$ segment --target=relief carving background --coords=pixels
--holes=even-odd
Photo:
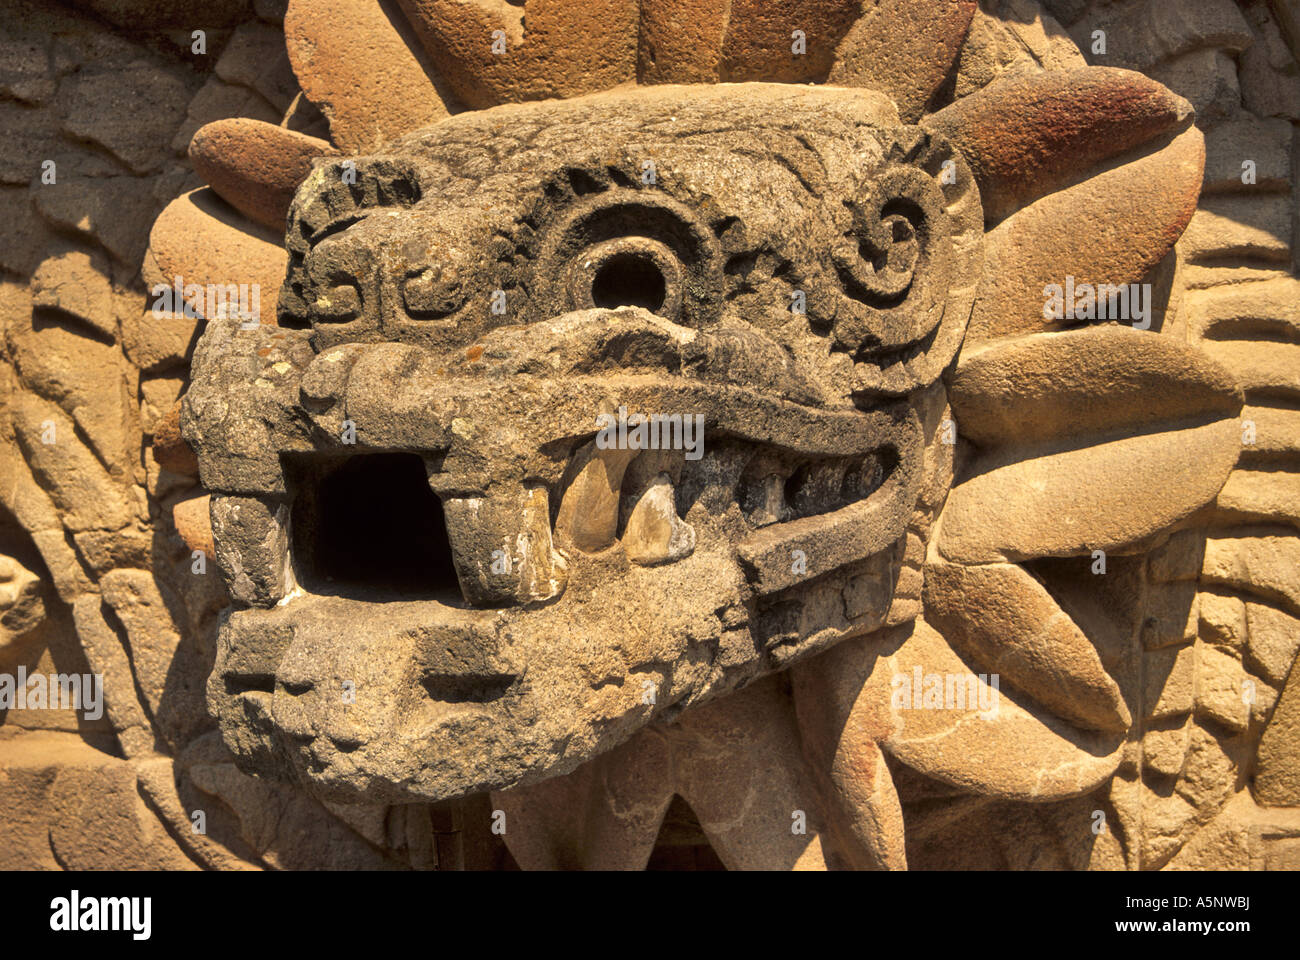
[[[66,710],[11,710],[0,714],[0,861],[6,868],[435,869],[621,865],[663,867],[903,866],[915,869],[1293,869],[1300,866],[1300,379],[1300,291],[1295,261],[1300,9],[1293,0],[1043,0],[739,3],[724,23],[710,0],[564,3],[449,0],[176,3],[2,0],[0,315],[4,333],[0,421],[0,673],[101,673],[107,709],[93,722]],[[838,733],[877,722],[855,706],[863,689],[887,703],[857,638],[645,730],[568,775],[516,791],[432,803],[344,802],[240,771],[228,744],[247,728],[214,715],[209,689],[232,556],[217,539],[251,536],[198,481],[199,428],[181,415],[199,335],[229,320],[154,315],[148,290],[158,282],[258,282],[267,322],[286,273],[305,255],[283,236],[292,195],[316,163],[385,154],[401,136],[466,111],[645,84],[825,83],[886,93],[901,120],[953,144],[973,169],[983,204],[983,278],[957,366],[937,389],[933,373],[866,371],[869,389],[917,394],[927,458],[880,626],[891,674],[919,663],[995,671],[1031,694],[1004,739],[957,732],[942,752],[925,746],[938,728],[875,736],[846,774]],[[1150,335],[1095,325],[1055,334],[1031,292],[1066,275],[1152,284],[1161,297]],[[811,783],[818,800],[807,847],[752,824],[723,840],[737,809],[790,809]],[[751,252],[732,306],[788,294],[781,271]],[[299,364],[289,341],[267,329],[258,364]],[[234,599],[256,605],[278,587],[252,570]],[[1048,642],[1064,685],[1033,667],[1038,642]],[[1089,572],[1091,547],[1115,543],[1104,578]],[[791,23],[808,32],[808,56],[789,57]],[[1139,71],[1158,85],[1083,70],[1088,65]],[[481,39],[503,29],[510,54],[491,56]],[[937,440],[946,417],[957,421],[956,449]],[[507,838],[491,832],[493,809],[507,811]],[[1039,113],[1046,89],[1070,110]],[[861,816],[897,809],[901,825]],[[206,53],[193,53],[193,29],[205,30]],[[437,282],[422,293],[441,312]]]

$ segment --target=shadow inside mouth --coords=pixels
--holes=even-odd
[[[833,513],[855,503],[866,501],[881,488],[900,463],[896,451],[886,447],[868,453],[837,457],[806,458],[773,448],[762,450],[749,462],[737,485],[736,498],[743,512],[758,527]]]
[[[414,453],[366,453],[350,456],[284,458],[286,477],[294,497],[292,521],[295,570],[303,587],[313,593],[351,597],[372,602],[415,598],[443,600],[454,605],[461,600],[442,504],[428,486],[426,463]]]
[[[421,684],[432,700],[444,703],[486,703],[501,699],[515,684],[519,677],[509,674],[455,675],[436,673],[428,673],[421,680]]]

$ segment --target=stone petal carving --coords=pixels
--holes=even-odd
[[[1034,336],[996,343],[986,348],[964,351],[949,383],[949,400],[963,436],[983,448],[1036,447],[1057,441],[1076,442],[1074,438],[1150,430],[1160,424],[1234,418],[1241,410],[1242,394],[1235,375],[1201,351],[1170,338],[1115,326],[1104,326]]]
[[[632,0],[593,0],[580,4],[551,0],[529,0],[516,6],[490,4],[479,0],[401,0],[401,4],[425,49],[460,101],[475,109],[511,102],[573,96],[612,88],[635,78],[638,7]]]
[[[51,595],[11,607],[12,653],[68,631],[112,688],[102,726],[127,759],[106,765],[53,744],[68,777],[18,759],[20,782],[51,781],[55,823],[6,848],[94,867],[94,842],[69,824],[112,815],[128,826],[109,854],[124,864],[234,866],[461,866],[491,809],[509,814],[507,842],[523,867],[659,866],[687,832],[695,855],[732,869],[963,865],[1143,869],[1244,863],[1243,830],[1267,817],[1249,795],[1292,803],[1294,614],[1295,370],[1285,83],[1260,82],[1285,47],[1265,5],[1204,4],[1182,17],[1141,0],[1107,5],[1116,61],[1147,66],[1176,92],[1131,72],[1091,66],[1033,0],[644,1],[359,0],[288,3],[285,56],[276,52],[282,4],[258,2],[258,23],[240,23],[207,82],[117,33],[89,42],[56,13],[58,47],[20,24],[20,64],[0,85],[22,103],[22,136],[58,132],[45,105],[77,100],[59,141],[60,184],[96,185],[90,215],[46,184],[5,194],[20,241],[4,266],[32,283],[0,285],[9,356],[0,426],[13,426],[1,500],[29,535],[13,555],[50,573]],[[206,303],[200,317],[142,309],[132,273],[150,206],[192,181],[172,156],[196,131],[191,160],[214,189],[185,196],[160,216],[142,274],[147,284],[257,282],[267,309],[254,329]],[[1144,333],[1041,315],[1046,284],[1151,282],[1153,329]],[[592,415],[619,410],[701,410],[705,450],[598,450]],[[897,700],[906,671],[948,679],[1000,673],[999,713]],[[103,55],[113,76],[124,48],[147,57],[120,89],[152,91],[148,120],[124,125],[89,60]],[[220,739],[194,707],[222,605],[230,604],[206,691]],[[1085,48],[1099,12],[1051,0]],[[190,838],[187,809],[208,808],[218,843]],[[95,2],[112,21],[136,28],[132,4]],[[116,153],[87,157],[79,135],[92,128]],[[216,559],[209,577],[187,574],[195,547]],[[1190,103],[1210,137],[1205,178]],[[1099,836],[1085,827],[1097,808],[1119,821]],[[1104,579],[1086,571],[1095,548],[1110,551]],[[718,82],[830,80],[828,88]],[[1259,159],[1255,184],[1237,170],[1243,150]],[[808,831],[781,829],[793,809]]]
[[[330,122],[331,139],[337,147],[351,151],[371,150],[395,137],[448,116],[451,97],[428,72],[425,61],[405,39],[401,14],[387,4],[365,0],[290,0],[283,25],[290,61],[306,96],[319,106]]]
[[[237,118],[207,124],[196,133],[189,146],[189,157],[196,171],[226,202],[258,223],[279,231],[283,229],[294,193],[310,171],[313,158],[336,154],[337,150],[327,142],[253,119]],[[256,165],[249,163],[249,158],[256,158]]]
[[[943,512],[937,541],[944,557],[969,562],[1076,555],[1127,548],[1187,516],[1214,497],[1240,453],[1240,393],[1232,378],[1200,353],[1146,332],[1110,328],[1031,337],[988,349],[960,366],[954,380],[953,405],[959,419],[968,409],[975,440],[988,445],[958,479]],[[1080,373],[1089,369],[1116,386],[1099,397],[1084,388]],[[1091,437],[1092,444],[1081,449],[1079,437]]]
[[[266,228],[256,226],[228,207],[212,190],[206,188],[188,193],[168,204],[154,224],[142,272],[147,286],[173,288],[179,276],[183,287],[194,285],[206,305],[208,291],[246,284],[258,291],[258,301],[266,295],[265,314],[270,317],[272,292],[279,290],[285,269],[286,257],[283,248]],[[188,304],[201,315],[206,309],[195,302]],[[181,313],[181,304],[171,304],[172,312]]]
[[[1096,443],[1085,451],[1067,450],[1025,459],[1015,450],[995,453],[973,465],[970,479],[960,480],[950,496],[938,533],[940,550],[947,558],[969,562],[988,562],[1003,558],[1019,560],[1039,556],[1085,555],[1094,550],[1117,551],[1133,547],[1188,516],[1215,496],[1237,459],[1240,429],[1235,420],[1220,421]],[[989,499],[994,489],[1004,491],[995,502]]]
[[[1120,763],[1123,734],[1079,730],[1031,706],[1019,704],[1014,695],[999,689],[994,714],[982,713],[977,705],[954,709],[891,709],[888,715],[889,732],[882,742],[891,755],[924,774],[980,794],[1010,799],[1039,800],[1084,794],[1105,781]],[[976,677],[928,623],[918,619],[910,636],[890,654],[881,656],[865,690],[878,697],[896,692],[893,676],[912,678],[919,667],[922,677]],[[986,700],[990,692],[981,684]]]
[[[978,183],[988,224],[993,225],[1034,201],[1088,178],[1099,164],[1190,124],[1192,105],[1158,83],[1136,72],[1106,67],[1081,67],[1067,70],[1006,74],[982,89],[925,118],[924,125],[944,135],[968,160]]]
[[[1196,210],[1204,162],[1204,138],[1193,126],[1161,149],[1042,199],[1001,222],[987,236],[984,281],[966,338],[968,343],[1064,327],[1065,321],[1044,318],[1045,286],[1064,283],[1069,276],[1077,283],[1124,285],[1139,282],[1168,253]],[[1144,185],[1161,182],[1163,191],[1153,197]]]
[[[912,122],[921,116],[930,100],[949,73],[968,31],[977,6],[974,0],[884,0],[869,6],[841,43],[827,82],[885,90],[894,99],[904,120]]]
[[[960,565],[934,560],[927,565],[924,596],[927,621],[956,649],[988,673],[1001,675],[1003,684],[1010,684],[1061,716],[1087,729],[1125,732],[1132,721],[1117,684],[1107,673],[1091,641],[1061,609],[1042,584],[1023,568],[1013,564]]]

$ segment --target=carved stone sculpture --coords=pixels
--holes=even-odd
[[[220,803],[220,828],[185,851],[202,865],[314,865],[263,827],[266,809],[322,812],[336,865],[629,868],[715,861],[729,868],[1069,867],[1079,869],[1285,865],[1295,821],[1300,583],[1296,580],[1294,310],[1291,242],[1213,226],[1263,217],[1246,201],[1290,196],[1290,169],[1252,146],[1250,183],[1229,146],[1268,127],[1190,81],[1190,58],[1278,30],[1262,5],[1201,4],[1152,66],[1123,37],[1157,30],[1081,4],[1023,2],[732,3],[729,18],[693,0],[485,3],[468,0],[291,0],[282,23],[284,122],[235,115],[197,127],[187,157],[207,185],[174,198],[154,221],[140,276],[172,306],[146,310],[139,343],[188,365],[183,398],[152,425],[147,510],[79,521],[73,470],[30,439],[43,417],[78,425],[95,400],[62,407],[54,390],[25,386],[33,360],[17,346],[9,414],[26,471],[5,504],[31,536],[105,689],[112,732],[165,821]],[[120,692],[148,662],[186,680],[143,710]],[[43,615],[34,573],[16,560],[15,631]],[[100,545],[97,530],[166,530],[155,548]],[[54,571],[68,529],[90,583]],[[260,291],[260,312],[234,297],[240,283]],[[37,521],[32,479],[55,500]],[[133,634],[172,636],[168,654]]]

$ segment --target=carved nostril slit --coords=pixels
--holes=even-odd
[[[517,683],[518,677],[508,674],[464,675],[451,675],[443,673],[431,672],[422,677],[421,684],[431,699],[445,703],[486,703],[501,699]]]
[[[441,500],[429,489],[424,459],[412,453],[383,453],[325,460],[310,458],[286,467],[295,488],[292,520],[295,559],[301,583],[316,592],[358,594],[378,600],[396,596],[460,594]]]
[[[262,693],[269,694],[274,693],[275,681],[274,675],[268,674],[258,674],[240,675],[227,673],[223,675],[227,695],[233,697],[242,694]]]
[[[659,268],[649,257],[634,253],[616,253],[599,266],[592,283],[592,302],[598,307],[611,309],[624,306],[636,306],[655,312],[661,310],[666,299],[667,285],[663,274]]]

